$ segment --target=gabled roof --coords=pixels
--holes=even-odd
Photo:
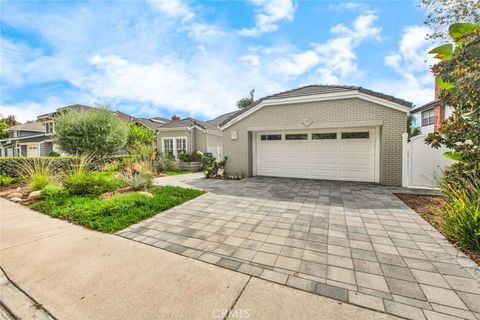
[[[45,129],[42,123],[37,121],[33,121],[35,122],[28,122],[23,124],[19,124],[8,128],[6,131],[28,131],[41,132],[45,132]]]
[[[52,118],[56,116],[60,112],[66,109],[71,109],[80,111],[81,110],[87,110],[92,109],[92,107],[84,105],[79,104],[75,104],[73,105],[69,105],[62,107],[58,108],[56,111],[44,114],[37,116],[37,119],[46,118]]]
[[[207,121],[205,122],[213,125],[218,126],[222,123],[222,122],[230,117],[234,114],[238,112],[238,110],[237,110],[227,113],[223,114],[213,119]]]
[[[269,100],[295,98],[315,95],[348,93],[354,91],[376,98],[382,99],[404,107],[411,108],[413,104],[405,100],[397,98],[393,96],[374,91],[357,86],[331,85],[308,85],[306,86],[266,96],[257,100],[245,108],[234,113],[219,124],[221,127],[237,117],[255,107],[264,101]]]
[[[165,124],[163,124],[160,128],[161,130],[165,129],[186,128],[197,126],[201,128],[202,129],[211,131],[220,132],[219,128],[216,126],[209,123],[205,122],[192,118],[188,117],[188,118],[181,119],[176,121],[169,122]]]
[[[165,123],[170,122],[170,120],[162,117],[153,117],[149,119],[153,121]]]
[[[441,101],[439,100],[435,100],[414,108],[409,112],[412,114],[427,110],[432,109],[441,104]]]
[[[135,120],[135,118],[131,116],[120,111],[114,111],[114,112],[117,116],[117,118],[121,121],[127,122],[131,122]]]
[[[139,123],[149,128],[154,131],[159,128],[163,126],[163,123],[155,122],[157,121],[152,121],[151,119],[141,118],[137,118],[132,121],[134,122]]]

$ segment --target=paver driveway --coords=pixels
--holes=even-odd
[[[188,182],[190,186],[206,189],[209,193],[117,233],[122,236],[170,251],[258,277],[355,304],[413,319],[447,319],[449,315],[459,318],[480,319],[480,268],[448,242],[445,238],[391,193],[405,190],[382,187],[374,184],[258,177],[236,181],[226,181],[201,179]]]

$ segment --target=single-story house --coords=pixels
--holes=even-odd
[[[207,152],[211,153],[217,158],[223,158],[222,145],[222,134],[217,125],[191,118],[186,118],[182,119],[175,119],[172,121],[164,124],[159,128],[157,128],[157,150],[163,153],[169,153],[178,159],[179,155],[183,153],[192,154],[197,151]]]
[[[453,110],[448,106],[442,105],[440,100],[435,100],[420,106],[414,108],[409,112],[414,116],[422,134],[430,133],[437,130],[441,122],[447,118],[451,115]]]
[[[310,85],[261,98],[247,107],[232,114],[220,123],[220,128],[223,134],[223,155],[228,158],[226,165],[226,174],[230,176],[268,176],[355,181],[372,182],[395,186],[402,186],[402,134],[407,131],[407,116],[412,106],[410,102],[360,87],[343,86]]]

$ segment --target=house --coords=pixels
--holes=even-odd
[[[410,112],[415,118],[417,123],[421,131],[421,134],[425,134],[436,131],[442,121],[449,117],[452,113],[452,109],[448,106],[442,105],[440,100],[435,100],[420,106],[413,108]]]
[[[222,147],[222,134],[219,128],[215,123],[206,122],[191,118],[180,119],[174,115],[171,122],[166,123],[157,129],[157,150],[163,153],[168,153],[178,159],[180,154],[184,153],[191,154],[197,151],[207,152],[211,153],[217,158],[223,158]]]
[[[0,140],[0,156],[25,156],[30,157],[47,156],[53,151],[62,154],[61,150],[53,142],[53,137],[55,125],[55,119],[59,113],[65,110],[72,110],[83,111],[92,109],[92,107],[80,104],[76,104],[59,108],[53,112],[39,115],[35,121],[10,127],[6,130],[9,134],[8,138]],[[160,126],[169,120],[162,121],[161,118],[154,120],[133,117],[119,111],[113,111],[119,120],[124,122],[141,124],[154,131]]]
[[[51,141],[51,136],[47,133],[46,128],[42,122],[38,121],[30,122],[13,126],[7,129],[8,134],[8,138],[0,140],[0,156],[6,157],[9,156],[28,156],[33,157],[43,155],[48,155],[52,150],[49,141]]]
[[[402,135],[407,129],[407,117],[412,106],[410,102],[360,87],[345,86],[310,85],[261,98],[245,108],[234,113],[221,122],[220,126],[223,136],[223,153],[228,159],[226,166],[226,174],[232,176],[268,176],[372,182],[395,186],[402,186]]]

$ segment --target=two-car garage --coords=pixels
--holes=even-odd
[[[371,182],[394,186],[401,186],[403,165],[402,150],[402,136],[407,130],[407,119],[412,103],[389,95],[359,87],[335,85],[310,85],[267,96],[258,100],[224,120],[221,124],[224,156],[228,158],[225,169],[226,175],[238,177],[264,176],[313,179]]]
[[[261,131],[255,133],[254,158],[253,174],[261,176],[274,176],[300,178],[375,182],[379,179],[376,173],[376,165],[378,161],[376,155],[376,130],[372,128],[344,128],[340,129],[321,129],[265,132]]]

